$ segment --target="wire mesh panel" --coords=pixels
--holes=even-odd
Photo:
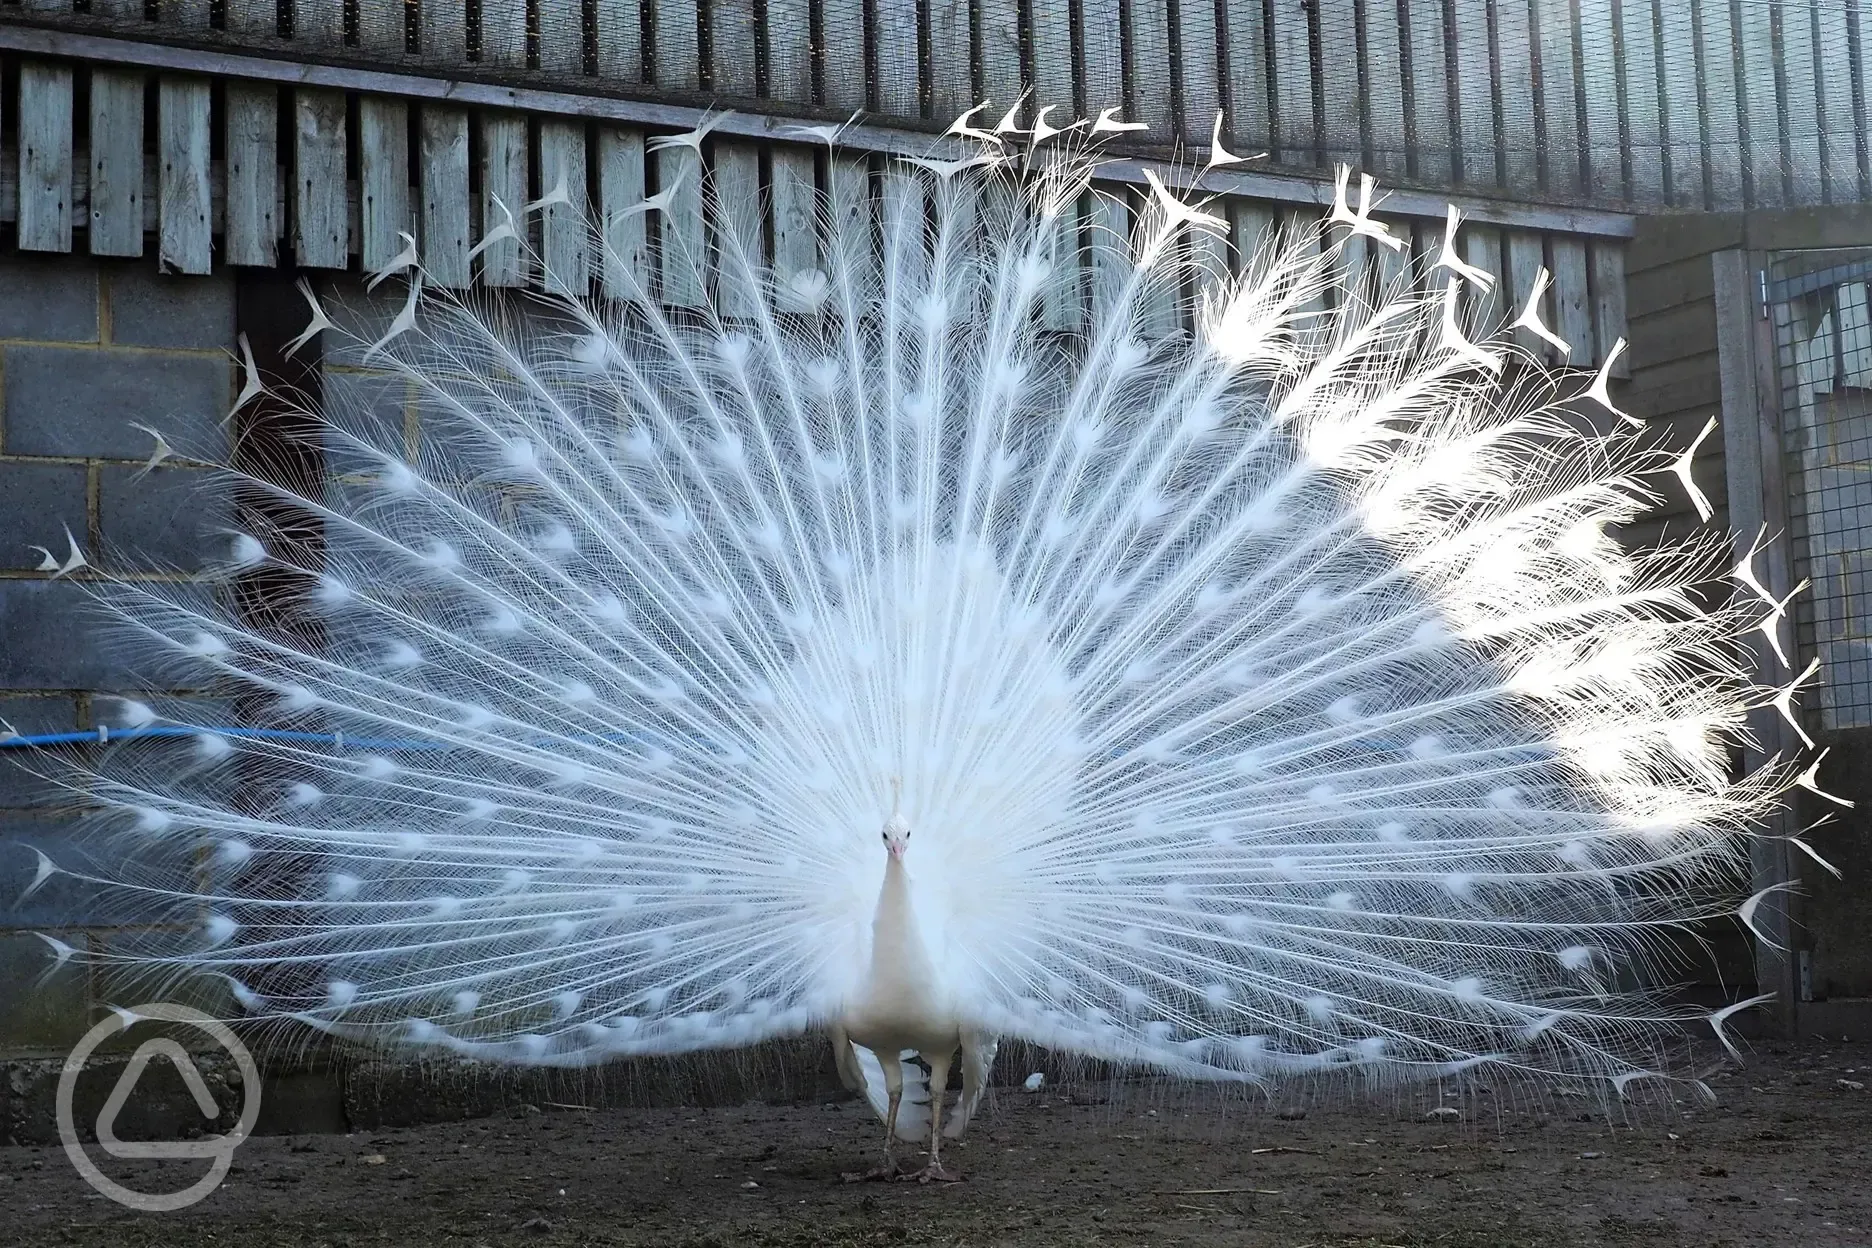
[[[1849,251],[1801,252],[1775,259],[1768,293],[1776,329],[1782,397],[1784,447],[1796,576],[1812,581],[1794,603],[1798,644],[1821,663],[1818,726],[1828,730],[1872,726],[1872,248]]]
[[[1861,200],[1872,196],[1865,110],[1872,86],[1872,0],[1178,0],[225,0],[199,3],[40,0],[0,7],[0,23],[54,24],[144,40],[215,42],[297,59],[339,60],[561,88],[631,91],[788,115],[846,116],[860,108],[906,124],[940,126],[977,101],[991,100],[990,125],[1026,93],[1022,122],[1051,105],[1050,125],[1113,107],[1152,128],[1135,143],[1203,158],[1218,116],[1233,152],[1268,152],[1275,166],[1319,170],[1351,162],[1392,181],[1505,191],[1519,198],[1625,206],[1722,209]]]

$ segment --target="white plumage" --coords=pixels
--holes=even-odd
[[[833,1033],[842,1074],[887,1118],[900,1053],[917,1050],[943,1085],[960,1049],[968,1120],[1000,1036],[1199,1078],[1429,1077],[1478,1065],[1629,1081],[1650,1028],[1682,1016],[1613,991],[1657,952],[1660,932],[1726,908],[1746,829],[1788,777],[1731,778],[1725,752],[1756,696],[1734,641],[1749,621],[1701,608],[1688,588],[1722,556],[1720,536],[1632,555],[1604,532],[1648,506],[1644,477],[1673,465],[1627,425],[1596,433],[1531,361],[1465,338],[1448,292],[1334,293],[1337,248],[1271,247],[1189,307],[1192,332],[1148,337],[1151,313],[1211,280],[1187,242],[1220,220],[1154,182],[1126,238],[1088,227],[1084,267],[1064,263],[1091,156],[1009,157],[992,136],[970,162],[894,163],[866,187],[878,219],[822,213],[824,272],[781,281],[753,262],[761,243],[716,217],[717,257],[685,256],[736,298],[679,316],[654,301],[553,303],[546,318],[485,311],[419,287],[372,362],[404,373],[423,408],[414,451],[359,412],[327,411],[332,485],[315,499],[261,483],[319,519],[322,553],[267,530],[233,535],[222,570],[295,574],[314,633],[281,637],[155,582],[120,585],[109,600],[166,685],[259,694],[264,726],[316,736],[205,736],[195,769],[140,767],[129,751],[90,784],[134,847],[117,898],[200,934],[183,948],[111,949],[107,957],[226,979],[247,1011],[374,1042],[542,1065],[730,1047],[817,1028]],[[928,1086],[913,1066],[899,1138],[933,1126]],[[1083,300],[1083,330],[1050,332],[1042,308]]]

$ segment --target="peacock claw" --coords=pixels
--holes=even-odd
[[[953,1183],[962,1181],[962,1176],[950,1171],[937,1162],[932,1162],[921,1170],[899,1176],[904,1181],[914,1181],[924,1185],[934,1182],[945,1183]]]

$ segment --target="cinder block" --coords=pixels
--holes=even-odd
[[[145,649],[121,638],[105,605],[113,590],[66,580],[0,579],[0,669],[0,690],[126,689],[166,687],[162,668]],[[206,606],[211,590],[205,584],[167,587],[180,600]]]
[[[100,472],[100,519],[105,566],[120,570],[201,571],[208,562],[225,557],[232,506],[225,480],[204,469],[158,468],[140,477],[138,468],[107,466]]]
[[[322,380],[325,413],[343,433],[400,456],[405,453],[405,419],[409,398],[409,384],[403,377],[391,374],[326,371]],[[326,432],[327,470],[333,475],[377,470],[377,460],[361,452],[343,435],[330,431]]]
[[[60,966],[49,945],[37,936],[27,932],[0,932],[0,1000],[7,1004],[0,1012],[0,1053],[67,1052],[91,1026],[86,969],[75,960]],[[81,933],[49,932],[84,950],[86,940]]]
[[[68,528],[84,551],[86,547],[86,468],[79,464],[0,462],[0,568],[23,569],[38,567],[44,556],[30,546],[43,545],[62,563],[69,553],[64,533]]]
[[[69,255],[45,256],[13,252],[0,256],[0,338],[95,343],[98,339],[99,282],[97,264],[84,257]]]
[[[135,422],[157,428],[180,453],[218,460],[225,455],[226,438],[220,424],[232,402],[232,361],[210,356],[18,345],[6,347],[4,424],[0,424],[0,448],[11,454],[87,456],[141,460],[151,454],[151,436],[130,426]]]
[[[148,260],[110,266],[105,272],[105,287],[110,310],[111,340],[115,345],[235,350],[235,283],[230,273],[201,276],[162,274]]]
[[[70,695],[0,696],[0,730],[27,736],[73,731],[77,726],[77,700]],[[46,760],[30,747],[0,747],[0,808],[24,808],[41,806],[60,800],[60,791],[36,772],[43,771]]]
[[[322,306],[336,329],[321,336],[324,363],[357,366],[369,366],[362,358],[363,353],[386,332],[394,319],[408,304],[408,285],[394,277],[371,291],[366,291],[364,281],[354,277],[341,277],[320,281],[316,289]]]
[[[95,824],[86,825],[87,815],[75,810],[65,813],[47,810],[34,812],[0,811],[0,893],[8,904],[0,910],[0,931],[50,930],[122,923],[148,916],[126,913],[121,899],[113,904],[94,887],[65,874],[123,870],[122,856]],[[39,868],[39,853],[45,854],[62,872],[51,876],[29,896],[21,898]]]

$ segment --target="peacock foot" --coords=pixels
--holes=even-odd
[[[940,1162],[932,1161],[922,1169],[911,1173],[907,1173],[900,1176],[903,1181],[913,1181],[923,1184],[935,1182],[946,1183],[962,1182],[962,1176],[944,1167]]]
[[[907,1177],[895,1160],[887,1158],[885,1163],[867,1171],[841,1173],[841,1181],[848,1184],[853,1183],[877,1181],[887,1182]]]

